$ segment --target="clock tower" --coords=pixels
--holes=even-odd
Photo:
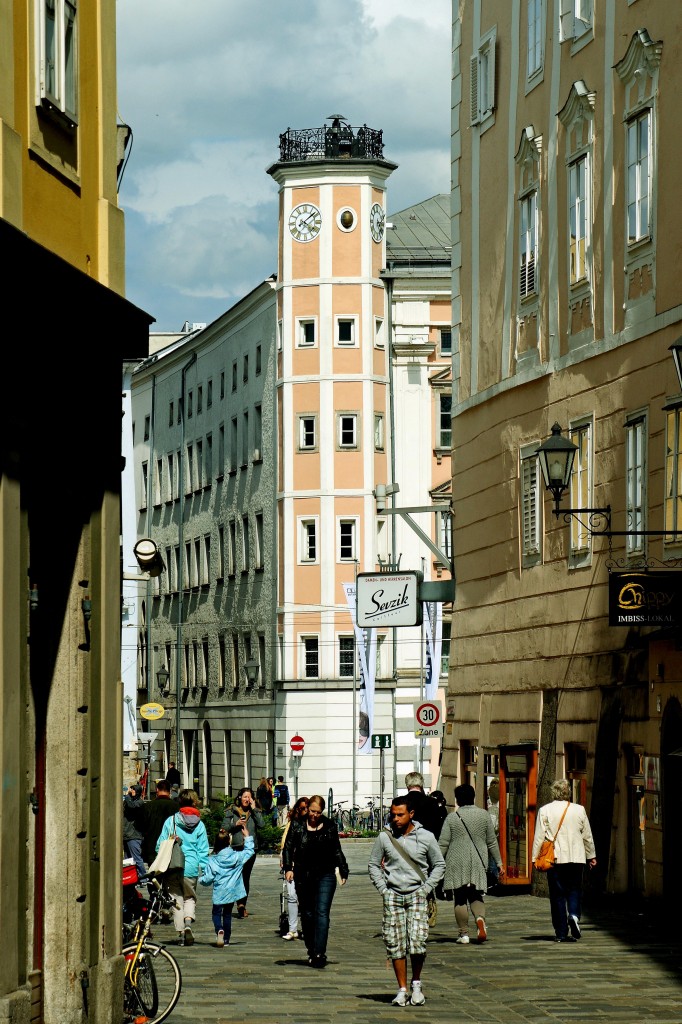
[[[385,285],[379,274],[385,265],[385,191],[387,179],[397,165],[384,159],[382,131],[352,126],[341,116],[331,116],[322,128],[285,131],[280,137],[280,159],[267,170],[279,186],[277,417],[278,431],[278,674],[284,688],[293,687],[286,699],[287,718],[294,715],[311,715],[311,691],[315,691],[315,712],[340,728],[341,718],[351,724],[350,704],[356,671],[353,629],[344,589],[360,571],[376,571],[378,556],[386,558],[385,543],[377,534],[374,492],[377,483],[387,483],[390,452],[388,339]],[[344,778],[351,778],[349,756]],[[381,674],[390,674],[385,660]]]

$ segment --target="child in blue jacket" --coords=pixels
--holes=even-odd
[[[214,845],[214,855],[210,857],[200,881],[203,886],[213,884],[213,895],[212,918],[217,937],[216,946],[222,947],[230,942],[233,903],[245,897],[246,893],[242,877],[243,867],[248,860],[255,855],[254,839],[248,832],[246,822],[242,822],[241,827],[244,837],[244,849],[234,850],[230,847],[231,837],[227,830],[221,828]]]

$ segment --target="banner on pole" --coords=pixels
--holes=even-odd
[[[356,588],[354,583],[343,584],[353,626],[358,660],[359,684],[358,719],[354,726],[356,733],[357,754],[371,755],[372,751],[370,739],[372,733],[376,668],[376,629],[362,629],[357,625],[356,612]]]
[[[442,602],[425,602],[423,606],[423,618],[426,641],[426,657],[424,694],[427,701],[435,700],[438,691],[441,659],[442,639]]]

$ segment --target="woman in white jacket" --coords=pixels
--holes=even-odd
[[[557,942],[571,942],[580,939],[581,896],[583,868],[586,862],[592,868],[597,865],[596,853],[591,829],[584,806],[570,803],[571,790],[569,780],[561,779],[553,782],[551,788],[553,800],[539,809],[537,816],[532,855],[534,861],[545,839],[555,839],[555,865],[547,871],[549,890],[551,915]]]

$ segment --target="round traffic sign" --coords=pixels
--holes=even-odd
[[[297,734],[292,737],[290,741],[290,747],[293,752],[303,752],[305,742],[303,737]]]
[[[438,725],[440,721],[441,713],[439,706],[431,702],[424,702],[416,710],[416,720],[419,726],[426,728],[432,728]]]

